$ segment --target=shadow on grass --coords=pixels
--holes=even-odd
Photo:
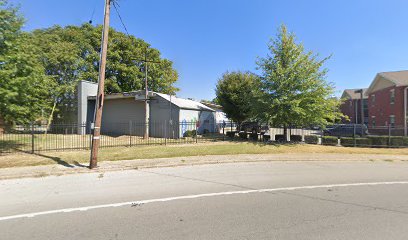
[[[11,140],[0,140],[0,153],[9,153],[13,151],[20,151],[24,144],[19,141]]]
[[[69,164],[69,163],[63,160],[59,157],[56,157],[43,154],[37,153],[35,153],[35,155],[50,159],[54,161],[58,164],[68,168],[80,167],[83,168],[88,168],[88,166],[82,164],[77,161],[74,161],[73,164]]]
[[[287,147],[295,147],[301,145],[305,144],[304,143],[298,142],[285,142],[269,141],[257,140],[259,141],[248,139],[244,139],[236,137],[237,138],[225,138],[225,140],[223,141],[219,141],[219,142],[238,143],[246,143],[255,145],[261,147],[265,147],[269,146],[280,147],[284,146]]]

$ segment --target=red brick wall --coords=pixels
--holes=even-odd
[[[359,99],[354,100],[350,99],[347,99],[340,107],[341,112],[345,115],[349,117],[349,119],[347,122],[344,118],[342,122],[345,123],[356,123],[356,104],[357,106],[357,123],[361,123],[361,100]]]
[[[348,119],[350,120],[343,120],[343,123],[350,123],[350,122],[354,123],[355,121],[355,108],[354,101],[353,101],[350,99],[348,99],[342,104],[340,108],[342,113],[350,118]]]
[[[372,116],[375,116],[376,127],[383,126],[387,126],[390,122],[390,115],[395,115],[395,127],[403,127],[404,123],[404,87],[390,87],[371,93],[368,100],[369,112],[369,117],[370,127],[372,126],[373,120]],[[391,105],[391,90],[395,88],[395,103]],[[373,93],[375,96],[375,102],[372,102],[372,97]]]

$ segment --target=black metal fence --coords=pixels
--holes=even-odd
[[[339,145],[347,147],[370,147],[393,148],[399,148],[408,147],[408,140],[406,128],[403,126],[396,126],[392,125],[384,126],[372,126],[368,127],[360,125],[339,125],[335,127],[327,129],[322,132],[323,136],[321,139],[322,145]]]
[[[151,122],[147,124],[138,122],[104,123],[101,130],[101,148],[116,147],[124,146],[129,147],[148,145],[186,144],[228,140],[233,141],[253,141],[284,142],[286,138],[293,142],[303,142],[311,144],[317,144],[352,147],[408,147],[408,139],[403,126],[384,126],[367,128],[360,125],[340,125],[324,130],[305,128],[289,128],[285,138],[283,128],[270,128],[252,132],[237,131],[237,125],[232,122],[221,122],[217,123],[203,122],[167,122]],[[92,123],[82,124],[53,124],[49,126],[36,124],[7,126],[0,128],[0,154],[16,152],[36,153],[46,151],[85,150],[91,147]],[[148,137],[144,136],[147,131]]]
[[[204,122],[173,122],[168,121],[164,122],[151,122],[147,124],[133,121],[125,123],[106,123],[102,126],[100,148],[126,146],[131,147],[135,146],[148,145],[184,144],[193,143],[225,140],[227,128],[235,128],[235,124],[231,122],[214,123]],[[54,151],[75,150],[90,149],[93,123],[85,123],[83,124],[53,124],[49,126],[36,124],[6,126],[1,128],[0,135],[0,154],[16,152],[37,153],[43,151]],[[145,132],[148,133],[146,138]]]

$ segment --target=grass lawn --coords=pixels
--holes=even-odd
[[[100,150],[99,161],[113,161],[122,160],[163,158],[174,157],[210,155],[248,154],[259,154],[300,153],[310,154],[311,153],[329,153],[352,154],[371,154],[408,155],[408,149],[363,148],[356,148],[336,147],[316,145],[267,145],[259,143],[254,143],[242,142],[238,143],[230,142],[217,142],[213,143],[189,144],[179,145],[157,146],[146,146],[124,147],[105,148]],[[44,152],[35,155],[29,154],[19,153],[0,156],[0,168],[30,166],[56,164],[68,165],[72,164],[87,163],[89,158],[89,151],[81,150],[82,151]]]

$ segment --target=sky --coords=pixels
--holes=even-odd
[[[368,87],[377,72],[408,70],[408,19],[406,13],[408,1],[403,0],[277,0],[117,0],[120,6],[119,11],[130,34],[142,39],[161,51],[163,57],[171,59],[180,76],[176,86],[182,90],[176,94],[181,97],[212,100],[215,96],[215,87],[218,80],[226,71],[251,71],[257,73],[256,58],[266,56],[268,52],[267,44],[271,38],[276,36],[278,27],[282,24],[286,24],[289,30],[295,33],[299,42],[303,43],[306,49],[318,53],[322,57],[332,56],[325,66],[329,70],[327,80],[335,84],[337,96],[346,88],[357,88]],[[45,28],[55,25],[79,25],[90,20],[93,12],[93,24],[102,24],[104,0],[9,0],[21,6],[21,11],[28,21],[23,29],[28,31],[39,28]],[[113,9],[111,26],[120,31],[125,31]]]

